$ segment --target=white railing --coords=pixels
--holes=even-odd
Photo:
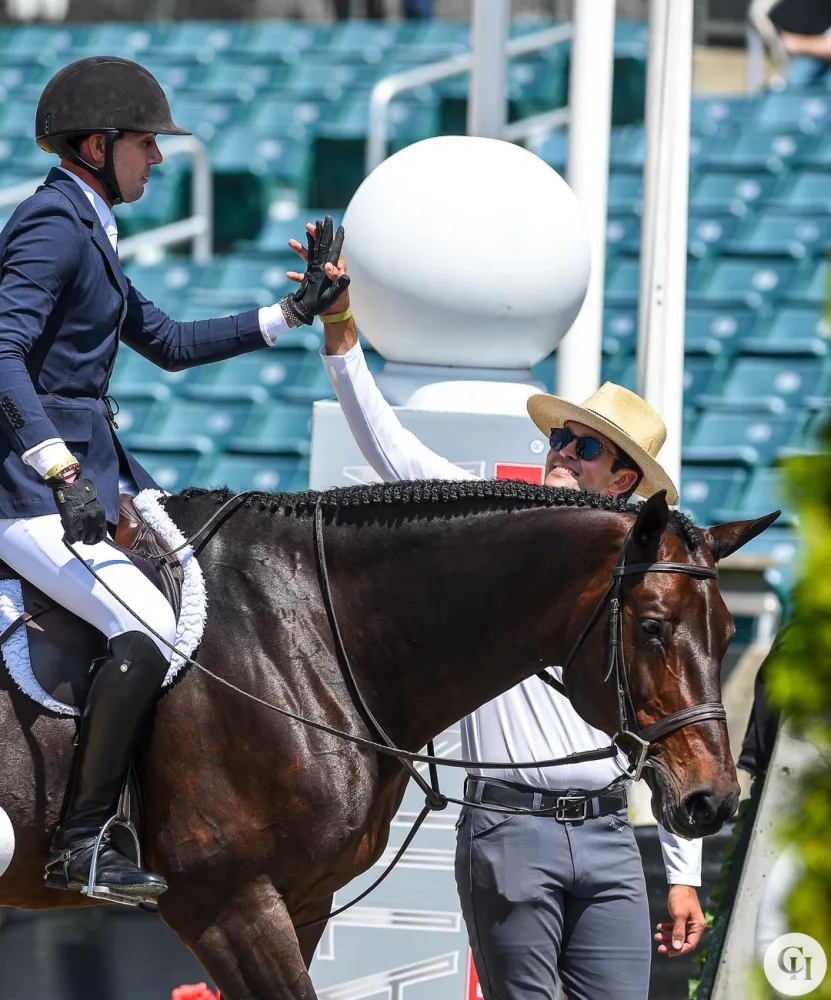
[[[470,71],[473,64],[473,53],[467,52],[437,62],[384,78],[375,85],[370,98],[369,119],[366,158],[366,173],[370,172],[386,158],[389,138],[389,108],[393,99],[403,92],[453,77]],[[506,47],[507,57],[512,58],[539,51],[570,40],[572,36],[572,24],[563,24],[510,40]],[[507,125],[503,137],[514,141],[536,135],[568,123],[568,108],[562,108]]]
[[[190,241],[194,258],[198,263],[209,263],[212,257],[213,235],[213,187],[211,170],[206,148],[201,141],[191,136],[181,136],[162,141],[159,147],[165,157],[188,156],[192,163],[191,196],[191,214],[188,218],[143,232],[119,241],[118,253],[122,260],[140,254],[146,250],[154,250]],[[6,188],[0,189],[0,208],[14,206],[33,194],[42,181],[32,180]]]

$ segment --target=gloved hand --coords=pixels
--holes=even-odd
[[[58,513],[64,528],[64,539],[71,544],[81,541],[87,544],[96,544],[106,538],[107,524],[105,511],[98,499],[96,487],[90,480],[80,476],[73,481],[68,483],[58,476],[54,476],[46,480],[46,484],[53,490]]]
[[[343,274],[334,281],[326,275],[324,268],[327,263],[337,266],[344,241],[344,226],[339,226],[336,233],[333,232],[333,219],[327,215],[323,221],[317,219],[315,235],[308,233],[307,268],[303,279],[297,291],[287,295],[280,301],[289,321],[297,318],[297,325],[312,323],[315,316],[330,310],[339,297],[344,293],[350,282],[349,275]]]

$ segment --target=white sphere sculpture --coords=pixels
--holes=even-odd
[[[388,361],[424,365],[526,369],[548,355],[559,344],[579,312],[587,290],[591,266],[589,242],[577,200],[565,181],[539,157],[509,142],[477,137],[443,136],[412,144],[383,162],[361,183],[344,216],[346,239],[344,251],[351,277],[351,299],[358,326],[370,342]]]

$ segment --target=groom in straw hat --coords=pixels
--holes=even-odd
[[[625,790],[594,798],[585,809],[563,810],[563,818],[526,816],[510,818],[478,809],[462,809],[457,825],[456,880],[477,970],[486,1000],[526,1000],[567,994],[569,1000],[647,1000],[651,953],[648,903],[641,859],[627,811]],[[656,460],[667,433],[662,419],[642,398],[624,388],[608,382],[580,406],[552,395],[536,394],[528,400],[529,415],[551,444],[545,463],[545,484],[623,497],[666,490],[669,504],[678,504],[678,490]],[[350,427],[367,461],[384,480],[477,478],[427,448],[403,426],[374,383],[359,343],[346,292],[323,316],[326,343],[321,357]],[[564,696],[532,676],[461,721],[463,754],[467,759],[521,761],[550,759],[606,745],[607,737],[584,722]],[[541,796],[565,796],[604,786],[621,772],[614,760],[608,759],[550,769],[471,770],[464,789],[468,801],[538,809]],[[701,884],[701,840],[685,841],[658,827],[669,887],[668,909],[673,922],[658,924],[658,952],[677,957],[696,947],[706,923],[694,887]],[[320,264],[331,281],[345,274],[345,263],[326,263],[325,246]],[[331,219],[325,220],[323,240],[309,242],[331,245]],[[289,244],[308,263],[308,252],[295,240]],[[288,277],[301,282],[304,275],[290,271]]]

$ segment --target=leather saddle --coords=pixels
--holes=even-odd
[[[28,626],[28,643],[32,670],[41,687],[57,700],[80,709],[83,705],[93,676],[92,663],[106,653],[106,639],[98,630],[52,600],[0,560],[0,579],[20,579],[25,612],[0,635],[0,646],[18,628]],[[178,617],[181,607],[181,595],[184,573],[181,563],[176,555],[162,562],[151,557],[170,553],[171,548],[147,523],[136,508],[130,495],[120,495],[119,520],[114,542],[127,551],[132,561],[168,600]]]

